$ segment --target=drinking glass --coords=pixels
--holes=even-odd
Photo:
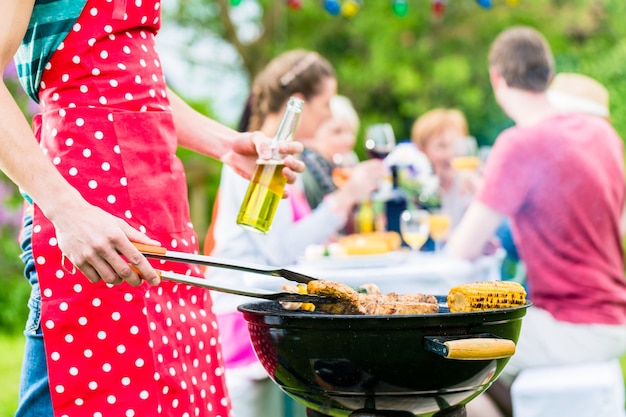
[[[409,209],[402,212],[400,219],[400,230],[403,240],[410,246],[412,250],[417,251],[421,248],[428,239],[429,235],[429,214],[427,210]]]
[[[369,158],[383,159],[392,151],[395,146],[395,137],[392,126],[388,123],[379,123],[370,125],[366,128],[365,137],[365,147]]]
[[[448,215],[440,211],[436,211],[430,213],[428,220],[429,224],[430,234],[431,237],[435,243],[435,252],[440,252],[443,245],[443,241],[447,235],[451,225],[451,217]]]
[[[450,162],[454,170],[461,171],[469,171],[477,169],[480,165],[481,161],[478,155],[478,148],[476,139],[470,135],[466,137],[462,137],[455,140],[453,146],[454,152],[454,156]]]

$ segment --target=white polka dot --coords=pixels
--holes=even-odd
[[[94,137],[98,140],[100,140],[104,138],[104,135],[102,131],[97,131],[94,133]]]
[[[106,332],[101,330],[97,334],[97,338],[101,340],[107,339],[106,338]]]
[[[131,219],[132,218],[132,214],[130,210],[126,210],[124,214],[127,219]]]
[[[85,122],[84,123],[84,119],[80,118],[78,118],[77,117],[76,122],[75,122],[78,127],[82,127],[83,126]]]
[[[133,100],[133,95],[129,92],[128,91],[125,95],[125,99],[130,101]]]
[[[87,324],[87,318],[85,317],[80,317],[78,321],[79,324],[84,326],[85,325]]]
[[[50,356],[53,361],[58,361],[60,358],[60,354],[57,352],[53,352]]]
[[[94,7],[95,8],[91,8],[90,11],[91,16],[96,16],[98,13],[98,9]]]
[[[73,288],[74,292],[78,293],[82,292],[82,285],[80,284],[75,284]]]
[[[118,63],[117,66],[120,70],[125,70],[127,69],[126,65],[122,63]]]
[[[141,84],[142,82],[141,76],[140,75],[136,75],[134,79],[135,83],[137,84]]]
[[[116,201],[116,197],[113,195],[109,195],[107,198],[107,202],[111,203],[109,204],[114,204]]]
[[[70,168],[68,172],[70,176],[75,176],[79,173],[78,172],[77,168],[73,167],[71,168]]]
[[[107,59],[108,57],[108,51],[104,50],[100,52],[100,57],[103,59]]]
[[[46,328],[51,329],[55,328],[54,327],[54,322],[51,320],[47,320],[45,323]]]
[[[59,49],[59,51],[64,49],[64,42],[61,42],[57,48],[58,51]]]
[[[129,377],[123,377],[121,381],[122,385],[127,386],[131,383],[129,382],[131,382]]]
[[[91,189],[96,189],[98,185],[97,181],[94,180],[90,180],[88,183],[88,187]]]
[[[92,75],[94,76],[98,76],[102,73],[101,72],[99,68],[93,68],[92,71]]]
[[[61,158],[59,157],[55,157],[54,159],[53,157],[52,163],[55,165],[59,165],[61,161]]]
[[[67,74],[63,74],[61,78],[61,79],[63,82],[67,82],[69,79],[69,75]]]
[[[60,269],[55,272],[55,274],[56,278],[60,279],[64,277],[64,275],[65,275],[63,270]]]
[[[141,358],[140,358],[135,361],[135,365],[138,367],[143,367],[144,365],[144,360]]]
[[[70,334],[67,334],[64,338],[64,340],[68,343],[72,343],[74,341],[74,337]]]
[[[93,355],[93,353],[91,349],[85,349],[83,353],[83,355],[87,358],[91,358]]]
[[[79,56],[77,55],[76,55],[72,58],[72,62],[75,64],[79,64],[81,60]]]
[[[107,33],[111,33],[113,30],[112,26],[110,25],[105,25],[104,27],[104,31]]]
[[[106,105],[108,101],[107,100],[104,96],[101,96],[99,99],[99,103],[103,105]]]
[[[102,302],[101,303],[101,299],[97,298],[95,298],[92,300],[92,304],[94,307],[98,307],[100,306]]]
[[[93,47],[96,42],[96,39],[94,38],[90,38],[87,43],[88,43],[89,46]]]
[[[119,146],[120,145],[115,145],[113,149],[114,153],[119,154],[121,154],[121,150]]]
[[[55,386],[55,391],[60,394],[64,392],[65,390],[64,386],[60,385],[56,385],[58,386]]]
[[[118,321],[121,317],[120,313],[118,312],[114,312],[111,316],[114,321]]]
[[[128,417],[134,417],[135,415],[135,414],[134,410],[130,409],[128,409],[127,411],[126,409],[125,416]]]
[[[125,54],[129,54],[131,53],[131,49],[127,46],[124,46],[122,49],[122,50]]]
[[[94,390],[96,390],[98,387],[98,385],[96,381],[92,381],[88,383],[88,385],[89,389]],[[95,414],[94,415],[95,417]]]
[[[75,367],[71,367],[69,370],[70,375],[74,376],[78,375],[78,369]]]
[[[111,395],[107,396],[107,402],[110,404],[115,404],[116,400],[116,397],[114,395]]]
[[[126,351],[126,347],[123,345],[119,345],[116,347],[116,351],[121,354],[122,354]]]
[[[111,364],[107,363],[105,363],[104,365],[103,363],[102,370],[105,372],[110,372],[112,368]]]
[[[111,81],[109,82],[112,87],[116,87],[120,84],[116,81],[118,80],[111,79],[113,80],[109,80]]]
[[[67,311],[69,307],[69,304],[66,302],[61,302],[59,305],[59,309],[62,311]]]
[[[123,186],[127,186],[127,178],[125,177],[121,177],[120,180],[120,184]]]
[[[87,93],[88,91],[88,87],[84,85],[81,85],[79,89],[82,93]]]
[[[76,33],[77,32],[81,30],[81,25],[78,23],[76,23],[75,25],[74,23],[73,29]]]

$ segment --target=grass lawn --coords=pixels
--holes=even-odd
[[[0,334],[0,417],[13,417],[17,403],[18,390],[24,340],[21,334],[9,336]]]

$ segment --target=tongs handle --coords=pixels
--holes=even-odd
[[[230,269],[242,271],[281,277],[290,280],[301,283],[305,283],[317,279],[291,270],[280,268],[279,269],[265,265],[260,265],[249,263],[245,263],[208,256],[171,251],[162,247],[142,244],[134,242],[134,245],[144,256],[158,259],[196,264]]]

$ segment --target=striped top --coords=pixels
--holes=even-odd
[[[72,28],[86,4],[86,0],[36,0],[30,21],[24,38],[14,58],[19,79],[24,89],[33,100],[39,102],[38,91],[45,66],[56,49]]]

